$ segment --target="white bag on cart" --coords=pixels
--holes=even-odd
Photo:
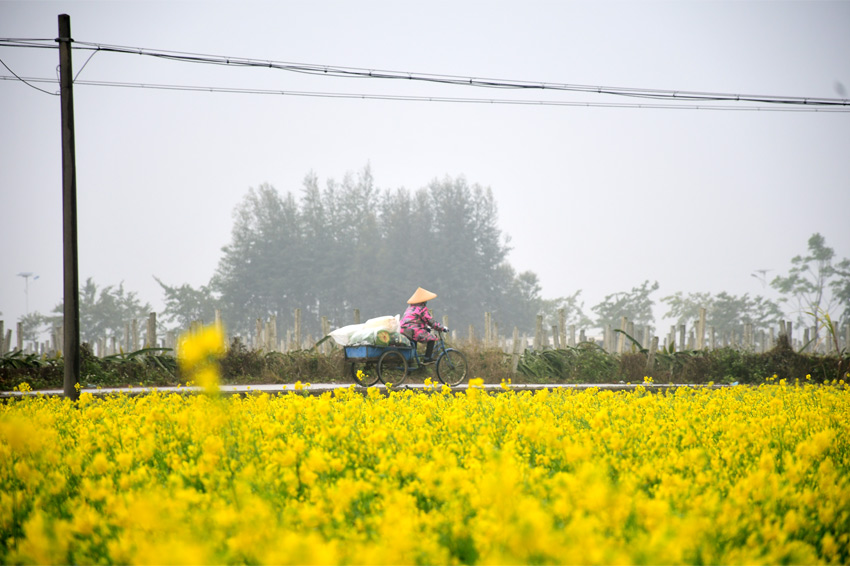
[[[364,328],[371,329],[383,329],[392,332],[400,332],[399,314],[394,316],[386,316],[378,317],[367,320],[364,324]]]
[[[364,324],[354,324],[346,326],[334,330],[329,334],[338,345],[345,346],[350,344],[350,339],[353,334],[363,329]]]

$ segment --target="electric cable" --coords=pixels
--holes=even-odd
[[[752,95],[672,90],[599,86],[533,81],[511,80],[469,77],[454,75],[395,71],[350,67],[286,62],[153,49],[74,41],[72,47],[79,50],[103,51],[120,54],[130,54],[198,64],[267,68],[307,74],[343,78],[401,80],[486,88],[528,90],[567,91],[661,100],[720,102],[749,102],[762,104],[793,105],[816,107],[850,107],[850,100],[820,97],[795,97],[768,95]],[[0,46],[32,47],[35,40],[12,40],[0,39]]]
[[[17,75],[1,58],[0,63],[19,81],[34,89],[52,96],[57,96],[60,94],[55,92],[50,92],[37,87],[32,84],[26,80]],[[54,82],[52,81],[32,81],[35,82]]]
[[[301,97],[428,102],[504,105],[619,108],[654,109],[757,111],[766,112],[799,112],[850,113],[850,107],[788,106],[736,106],[680,104],[651,104],[575,101],[500,99],[377,94],[359,93],[302,91],[205,86],[86,80],[77,80],[74,85],[88,86],[214,93],[264,95],[276,95]],[[56,79],[26,77],[29,82],[58,83]],[[13,77],[0,75],[0,80],[14,80],[18,77]]]

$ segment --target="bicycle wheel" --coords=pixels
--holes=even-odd
[[[437,377],[446,385],[453,386],[460,384],[467,376],[468,370],[468,364],[465,356],[462,352],[452,349],[448,349],[437,359],[436,368]]]
[[[378,381],[379,377],[375,366],[375,362],[365,361],[353,361],[350,366],[351,375],[355,383],[365,387],[373,385]]]
[[[385,384],[392,384],[392,386],[399,386],[403,384],[406,378],[408,371],[408,362],[398,350],[386,350],[380,357],[377,363],[377,371],[379,379]]]

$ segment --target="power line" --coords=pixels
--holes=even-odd
[[[2,64],[16,79],[30,87],[41,92],[58,97],[58,93],[54,92],[50,92],[35,86],[26,80],[17,75],[1,58],[0,60],[0,64]]]
[[[476,98],[399,95],[333,92],[299,91],[206,86],[83,80],[76,80],[74,85],[105,87],[234,94],[295,96],[301,97],[376,100],[503,105],[532,106],[579,107],[649,109],[760,111],[765,112],[799,112],[850,113],[850,107],[788,106],[729,106],[705,104],[669,104],[607,103],[580,101],[566,101]],[[55,79],[26,77],[27,81],[37,83],[57,83]],[[0,75],[0,80],[15,80],[19,78]]]
[[[101,51],[122,54],[130,54],[198,64],[266,68],[328,77],[397,80],[486,88],[525,90],[542,90],[576,92],[662,100],[671,100],[693,102],[745,102],[794,106],[823,107],[850,107],[850,100],[819,97],[794,97],[770,95],[756,95],[636,88],[597,86],[548,82],[479,78],[454,75],[395,71],[350,67],[286,62],[185,52],[132,47],[75,41],[74,49]],[[56,48],[55,46],[37,45],[38,40],[10,40],[0,39],[0,46]]]

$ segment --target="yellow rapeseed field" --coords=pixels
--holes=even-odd
[[[551,390],[488,394],[473,384],[458,394],[433,386],[429,392],[362,393],[351,388],[316,396],[297,393],[224,398],[216,395],[168,394],[97,397],[84,392],[77,403],[47,396],[12,400],[0,405],[0,560],[4,563],[184,563],[355,564],[550,563],[554,564],[803,563],[850,563],[850,451],[846,429],[850,416],[850,391],[842,384],[823,386],[777,384],[720,389],[679,389],[674,393]]]

